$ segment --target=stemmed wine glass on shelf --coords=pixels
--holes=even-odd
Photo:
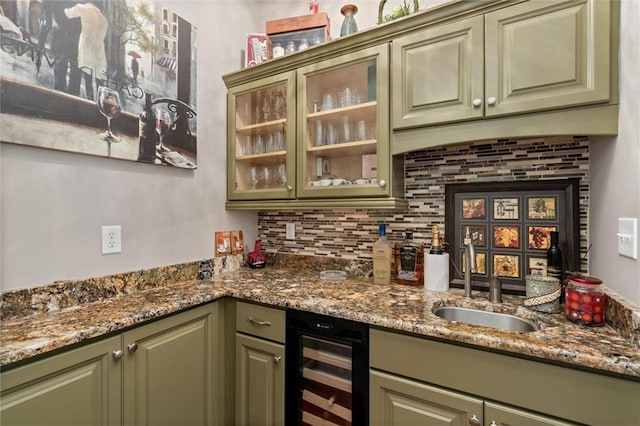
[[[120,138],[114,135],[111,129],[111,120],[120,115],[122,109],[120,99],[118,92],[105,86],[99,86],[97,94],[96,103],[100,112],[107,120],[107,127],[106,131],[102,133],[102,139],[109,143],[115,143],[120,142]]]
[[[162,109],[158,109],[156,112],[156,122],[155,129],[159,136],[158,152],[165,153],[169,151],[163,144],[164,137],[170,128],[172,124],[172,120],[171,115],[167,110]]]

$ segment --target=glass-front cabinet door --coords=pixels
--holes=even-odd
[[[227,106],[228,114],[227,155],[228,161],[227,179],[228,199],[236,200],[291,199],[295,197],[295,83],[295,70],[238,86],[229,90]]]
[[[388,45],[384,44],[299,68],[297,75],[298,93],[297,160],[297,198],[381,197],[390,195],[390,184],[388,70]]]

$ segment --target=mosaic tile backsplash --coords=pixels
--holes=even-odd
[[[554,137],[517,140],[503,140],[483,141],[457,146],[447,146],[405,154],[405,198],[410,202],[406,211],[369,210],[324,210],[273,212],[265,211],[258,214],[258,234],[264,250],[268,252],[367,260],[371,260],[372,245],[377,238],[377,229],[380,222],[386,222],[388,238],[392,242],[402,240],[405,230],[413,229],[415,241],[431,242],[431,225],[438,225],[445,236],[445,184],[478,182],[496,182],[576,178],[580,179],[580,236],[581,270],[586,273],[588,248],[589,167],[589,141],[587,137]],[[296,240],[285,239],[285,225],[288,221],[296,224]]]

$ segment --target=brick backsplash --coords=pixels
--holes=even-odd
[[[517,140],[492,140],[405,153],[405,198],[410,202],[407,210],[322,210],[274,212],[262,211],[258,217],[258,235],[266,252],[271,252],[370,260],[372,245],[377,237],[377,225],[381,222],[388,223],[388,236],[391,241],[401,240],[406,229],[414,229],[414,239],[421,241],[431,241],[431,225],[438,224],[444,233],[445,195],[445,183],[490,182],[580,178],[580,235],[581,269],[586,272],[587,260],[589,188],[589,141],[587,137],[551,137]],[[285,240],[285,226],[286,222],[294,222],[296,226],[296,240]]]

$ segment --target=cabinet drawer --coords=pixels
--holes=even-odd
[[[237,302],[236,307],[236,331],[271,340],[283,343],[285,342],[285,311],[269,307],[242,302]]]

